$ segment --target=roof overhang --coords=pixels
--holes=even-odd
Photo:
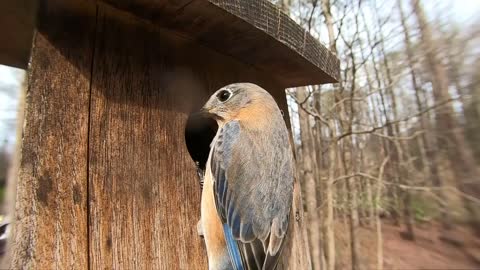
[[[340,75],[340,67],[338,58],[278,8],[266,0],[102,0],[98,0],[98,4],[104,3],[120,10],[125,11],[152,23],[153,25],[171,30],[217,52],[234,58],[253,67],[271,74],[273,78],[286,87],[290,87],[338,82]],[[34,25],[34,0],[2,0],[0,4],[0,42],[0,63],[22,68],[27,66]]]

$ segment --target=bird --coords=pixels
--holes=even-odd
[[[292,149],[290,144],[289,135],[282,113],[274,99],[268,92],[256,84],[248,83],[235,83],[223,87],[214,93],[200,110],[201,113],[216,120],[218,127],[217,133],[211,143],[206,168],[201,199],[201,228],[207,251],[209,270],[251,270],[255,269],[270,270],[276,268],[286,239],[292,204],[295,167]]]

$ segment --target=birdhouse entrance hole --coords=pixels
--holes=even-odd
[[[210,144],[215,136],[218,128],[216,121],[210,118],[205,117],[197,113],[192,113],[189,117],[186,124],[185,131],[185,140],[188,151],[191,157],[195,163],[197,163],[199,168],[203,171],[205,171],[206,164],[208,157],[210,149]]]

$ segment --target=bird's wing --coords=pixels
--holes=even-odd
[[[238,122],[232,121],[222,127],[213,143],[210,159],[211,172],[214,178],[214,192],[216,205],[219,216],[224,224],[224,232],[232,263],[236,269],[274,269],[276,265],[288,227],[289,212],[291,207],[293,190],[293,160],[286,129],[273,136],[265,138],[260,134],[251,134],[247,131],[243,130]],[[234,239],[235,245],[230,244],[228,239]],[[238,254],[242,260],[240,268]]]

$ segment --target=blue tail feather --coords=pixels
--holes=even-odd
[[[237,270],[244,270],[242,259],[240,253],[238,246],[236,242],[233,238],[232,232],[228,224],[223,224],[223,228],[226,242],[229,255],[231,261],[234,269]]]

